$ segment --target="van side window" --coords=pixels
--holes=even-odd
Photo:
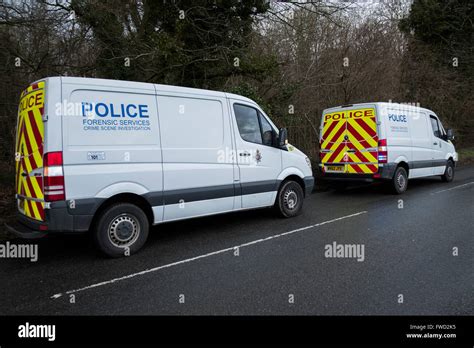
[[[260,127],[257,110],[251,107],[246,106],[238,104],[234,104],[234,111],[236,119],[240,134],[243,140],[255,143],[262,144],[262,138],[260,130]]]
[[[262,130],[263,145],[272,146],[273,144],[273,129],[272,127],[266,118],[259,112],[260,121]]]
[[[434,116],[430,116],[431,125],[433,130],[433,132],[436,137],[441,138],[441,131],[437,120]]]

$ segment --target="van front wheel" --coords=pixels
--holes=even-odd
[[[395,172],[394,176],[392,180],[392,188],[394,193],[397,194],[401,194],[406,191],[408,183],[408,178],[407,171],[402,167],[398,167]]]
[[[140,208],[135,205],[127,203],[117,203],[109,207],[102,213],[93,229],[93,239],[98,249],[110,257],[117,257],[128,256],[138,251],[143,246],[147,239],[149,230],[149,224],[147,216]]]
[[[454,164],[450,159],[447,163],[446,167],[445,172],[441,177],[442,181],[445,182],[449,182],[453,181],[454,177]]]
[[[277,199],[275,205],[276,211],[282,216],[287,218],[292,217],[298,215],[301,211],[303,203],[304,195],[302,187],[296,182],[290,180],[283,183],[278,192]]]

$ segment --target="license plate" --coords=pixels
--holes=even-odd
[[[325,166],[326,173],[327,172],[344,172],[344,165],[338,165],[340,166],[333,165],[335,166]]]

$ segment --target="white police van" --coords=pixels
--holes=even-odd
[[[408,179],[439,175],[446,182],[453,181],[455,164],[459,158],[451,141],[454,137],[451,129],[445,131],[438,116],[431,110],[416,106],[393,103],[384,103],[376,102],[341,106],[327,109],[323,111],[320,130],[320,166],[323,176],[329,179],[352,180],[366,180],[383,179],[391,181],[395,193],[402,193],[407,189]]]
[[[293,217],[301,211],[304,197],[312,191],[314,183],[309,158],[288,143],[286,129],[278,130],[257,104],[248,98],[228,93],[155,84],[74,77],[51,77],[31,84],[21,95],[18,117],[16,148],[16,197],[20,214],[18,223],[8,227],[10,231],[27,239],[57,232],[85,232],[90,230],[98,247],[109,256],[120,256],[135,252],[142,247],[147,238],[150,225],[177,220],[240,210],[273,206],[283,217]]]

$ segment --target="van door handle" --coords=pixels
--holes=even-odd
[[[433,145],[438,145],[438,142],[433,142]]]
[[[252,155],[248,152],[243,152],[239,153],[239,156],[248,156]]]

